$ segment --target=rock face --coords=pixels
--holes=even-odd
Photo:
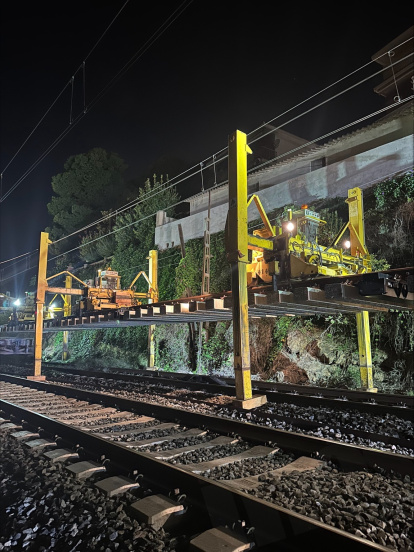
[[[316,320],[284,317],[250,320],[249,331],[251,374],[258,379],[297,384],[355,388],[360,385],[359,364],[355,317],[339,316],[333,320],[325,319]],[[194,349],[200,372],[218,376],[233,377],[233,331],[231,322],[224,321],[215,323],[210,322],[208,329],[203,328],[202,356],[198,356],[198,334],[192,342],[193,352],[191,356],[188,324],[169,324],[156,327],[156,365],[160,371],[191,372],[190,357],[194,358]],[[80,367],[110,371],[114,368],[142,368],[146,366],[147,344],[147,328],[130,328],[122,330],[94,330],[74,333],[69,342],[69,361]],[[411,378],[414,370],[410,345],[405,344],[401,352],[393,351],[391,346],[398,339],[405,342],[408,338],[399,333],[380,340],[378,336],[391,328],[392,320],[382,322],[382,327],[373,320],[371,330],[372,349],[375,383],[380,391],[404,393],[412,388]],[[60,333],[44,335],[44,361],[60,361],[62,341]],[[145,333],[141,335],[133,333],[138,330]],[[408,321],[405,332],[409,335]]]

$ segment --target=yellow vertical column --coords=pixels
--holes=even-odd
[[[348,204],[351,242],[351,256],[368,255],[368,252],[365,243],[364,209],[363,206],[363,197],[362,190],[358,187],[348,190],[348,197],[346,201]]]
[[[158,250],[151,250],[149,253],[149,273],[148,277],[151,284],[150,297],[148,303],[158,302]],[[148,342],[148,368],[154,368],[155,362],[155,350],[154,337],[155,325],[149,325]]]
[[[236,405],[245,409],[257,407],[266,402],[266,396],[252,396],[250,361],[248,309],[247,280],[248,249],[247,182],[247,154],[251,152],[246,140],[246,135],[240,131],[235,131],[229,138],[228,152],[229,204],[226,233],[226,243],[228,258],[231,265],[231,278],[232,300],[234,361],[236,397]]]
[[[369,320],[369,315],[368,311],[363,311],[356,314],[359,357],[360,367],[361,385],[362,389],[371,392],[376,392],[378,388],[374,388],[373,383],[372,358],[371,353],[370,331]]]
[[[63,333],[62,357],[62,360],[65,361],[69,359],[68,342],[69,333],[66,329]],[[64,317],[67,317],[71,315],[71,295],[64,295],[63,300],[64,298]],[[65,282],[65,289],[72,289],[72,275],[66,275]]]
[[[41,375],[42,350],[43,324],[43,311],[45,300],[45,295],[47,287],[46,273],[47,269],[48,246],[50,242],[48,238],[48,233],[42,232],[40,237],[39,258],[37,280],[36,303],[35,322],[34,375],[27,378],[29,379],[40,380],[44,380],[46,377]]]

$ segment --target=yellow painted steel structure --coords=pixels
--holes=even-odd
[[[371,349],[370,332],[369,315],[368,311],[363,311],[356,314],[359,357],[360,368],[361,388],[366,391],[371,392],[377,392],[377,388],[374,387],[373,377]]]
[[[51,242],[48,237],[48,233],[42,232],[40,237],[39,256],[37,279],[36,303],[35,320],[35,334],[34,357],[34,375],[28,377],[31,379],[46,379],[41,373],[42,355],[43,321],[43,311],[45,300],[45,296],[47,288],[47,282],[46,278],[47,268],[48,246]]]
[[[95,292],[97,288],[91,288],[67,270],[46,278],[47,268],[48,246],[52,243],[48,238],[48,233],[42,232],[40,238],[39,256],[37,282],[37,289],[35,297],[36,308],[35,313],[35,335],[34,358],[34,375],[27,378],[32,379],[46,379],[41,373],[42,356],[43,322],[44,318],[45,298],[47,292],[55,294],[50,303],[48,310],[50,312],[52,302],[59,294],[63,300],[63,307],[54,309],[58,311],[62,310],[65,317],[72,315],[71,295],[87,296],[91,289]],[[149,303],[158,302],[158,251],[152,249],[149,253],[149,278],[144,271],[138,273],[127,290],[128,296],[134,300],[138,297],[147,299]],[[148,293],[137,293],[131,288],[142,274],[149,286]],[[149,335],[149,350],[148,357],[149,366],[154,366],[154,325],[151,325]],[[66,273],[65,288],[48,286],[48,280],[52,279]],[[62,360],[68,360],[68,331],[63,331],[63,343]],[[72,288],[73,279],[80,283],[83,289]],[[119,286],[119,279],[117,279],[117,289]]]
[[[247,154],[251,152],[246,140],[246,135],[237,129],[229,138],[228,151],[229,200],[228,216],[226,226],[226,244],[227,256],[231,266],[231,276],[232,298],[234,363],[236,399],[242,407],[246,409],[255,407],[266,402],[265,397],[253,397],[252,392],[250,362],[248,309],[247,280],[248,249],[247,216]]]
[[[148,259],[149,261],[149,274],[148,276],[150,284],[150,288],[149,291],[150,297],[148,300],[149,304],[158,302],[159,298],[158,293],[158,250],[150,250]],[[148,335],[148,368],[153,369],[155,365],[155,346],[154,339],[155,325],[150,325]]]
[[[69,356],[68,342],[69,340],[69,332],[64,330],[63,334],[62,355],[62,360],[64,361],[68,360]],[[66,294],[62,296],[64,302],[63,309],[63,313],[65,317],[70,316],[72,312],[71,303],[71,294]],[[65,279],[65,288],[68,289],[72,288],[72,276],[68,274]]]
[[[247,286],[260,279],[266,283],[272,282],[273,278],[280,277],[288,282],[292,279],[303,279],[320,275],[329,276],[345,276],[351,274],[362,274],[371,272],[371,261],[365,242],[363,203],[363,197],[361,189],[357,187],[349,190],[347,199],[349,218],[328,248],[317,244],[317,227],[325,222],[320,219],[318,214],[304,206],[298,211],[287,210],[287,221],[282,221],[281,226],[272,226],[258,196],[253,194],[247,202],[247,153],[251,152],[242,133],[237,131],[229,140],[229,208],[226,229],[226,246],[228,258],[231,264],[233,305],[234,345],[234,361],[236,388],[236,397],[240,400],[252,398],[248,336],[247,307]],[[367,310],[357,314],[357,332],[360,364],[361,386],[364,390],[374,392],[369,322],[369,314]],[[254,231],[252,235],[248,234],[248,207],[254,202],[264,226]],[[349,254],[345,253],[343,247],[336,246],[347,229],[350,235]],[[252,250],[250,263],[248,250]]]
[[[309,210],[306,206],[296,211],[288,210],[286,219],[281,222],[280,226],[272,226],[269,221],[259,198],[255,195],[250,198],[249,205],[253,200],[265,227],[253,231],[253,235],[249,235],[249,247],[251,251],[251,262],[248,266],[248,285],[252,284],[259,278],[266,283],[272,282],[273,275],[282,280],[314,278],[316,276],[343,276],[371,272],[371,261],[365,242],[362,190],[358,188],[348,189],[348,198],[344,201],[348,202],[349,220],[343,226],[333,241],[329,246],[319,245],[317,239],[317,228],[326,222],[319,218],[319,214]],[[344,235],[347,229],[350,236],[349,247],[337,246],[338,242]]]

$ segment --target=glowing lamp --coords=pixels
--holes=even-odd
[[[16,299],[13,304],[15,306],[20,306],[21,302],[20,299]]]
[[[351,242],[349,240],[345,240],[343,244],[345,249],[349,249],[351,246]]]
[[[286,225],[286,227],[287,231],[292,232],[294,230],[295,226],[295,224],[293,222],[289,221]]]

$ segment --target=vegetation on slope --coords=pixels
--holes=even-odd
[[[353,314],[334,317],[282,318],[250,321],[251,373],[263,379],[333,386],[358,387],[360,383],[355,318]],[[138,204],[127,213],[105,222],[83,237],[81,255],[86,262],[105,257],[102,268],[109,264],[121,273],[123,285],[127,286],[139,270],[146,270],[148,251],[154,248],[155,212],[166,208],[168,216],[173,216],[175,210],[167,208],[180,200],[168,183],[154,177],[151,183],[148,179],[139,191]],[[373,259],[375,270],[413,265],[412,237],[414,222],[414,180],[412,172],[403,176],[380,183],[364,191],[366,242]],[[184,371],[193,369],[196,355],[200,373],[233,375],[232,340],[232,325],[228,322],[216,322],[203,327],[186,324],[156,326],[156,365],[160,370]],[[380,390],[405,392],[413,387],[414,316],[406,313],[390,312],[370,315],[375,384]],[[70,334],[70,360],[96,367],[145,367],[147,355],[147,327],[83,331]],[[159,254],[159,292],[161,301],[201,293],[203,239],[186,241],[184,259],[178,246]],[[211,235],[211,255],[210,292],[217,292],[230,289],[230,271],[225,252],[223,231]],[[347,206],[341,197],[316,202],[310,208],[318,211],[327,223],[321,228],[319,243],[328,243],[347,219]],[[48,345],[45,349],[45,359],[60,359],[60,334],[48,337]],[[271,221],[282,215],[288,205],[267,214]],[[81,278],[92,277],[88,270],[79,273]],[[253,221],[249,226],[253,229],[260,221]],[[103,241],[98,250],[94,244]]]

